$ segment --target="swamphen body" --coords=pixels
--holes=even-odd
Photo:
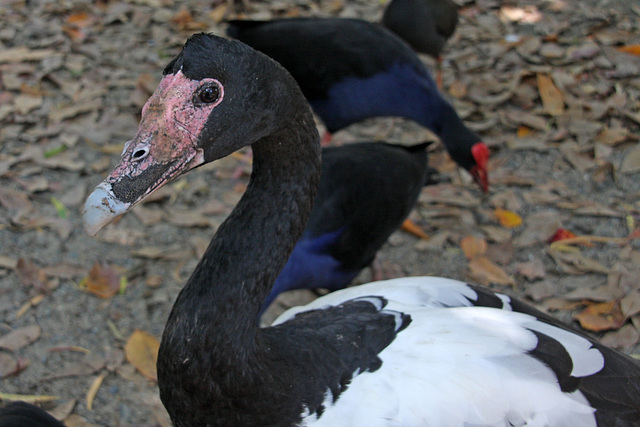
[[[382,24],[409,44],[415,51],[429,55],[438,60],[447,41],[453,34],[458,22],[458,7],[452,0],[391,0],[385,9],[382,20]]]
[[[0,427],[64,427],[64,425],[42,409],[34,405],[20,401],[8,403],[8,404],[0,408]]]
[[[182,51],[165,69],[163,79],[143,110],[138,133],[126,146],[119,164],[89,196],[84,209],[85,229],[91,234],[144,199],[156,189],[189,170],[228,155],[249,144],[254,154],[252,178],[241,200],[217,232],[173,306],[162,337],[157,366],[160,394],[175,426],[340,426],[518,426],[631,426],[640,424],[640,368],[634,360],[509,297],[447,279],[415,276],[342,289],[282,315],[275,326],[260,329],[254,320],[306,225],[320,177],[320,144],[312,113],[294,79],[274,61],[239,42],[202,34],[190,37]]]
[[[471,173],[485,192],[488,188],[487,165],[490,151],[476,134],[466,127],[451,105],[442,97],[428,70],[408,45],[391,32],[377,25],[359,19],[317,18],[297,18],[268,21],[229,21],[228,34],[275,59],[292,74],[316,113],[331,133],[368,118],[387,116],[398,116],[413,120],[433,131],[441,140],[454,161]]]
[[[271,292],[264,303],[265,310],[279,294],[289,290],[307,288],[324,288],[334,291],[345,287],[366,267],[373,261],[377,252],[408,215],[417,201],[421,189],[428,179],[426,144],[409,147],[380,143],[358,143],[337,147],[324,148],[322,152],[322,170],[318,191],[309,220],[301,238],[297,243],[286,265],[276,280]]]

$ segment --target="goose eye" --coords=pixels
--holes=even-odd
[[[202,88],[197,95],[197,99],[202,103],[208,104],[216,102],[220,97],[220,88],[216,85],[207,85]]]

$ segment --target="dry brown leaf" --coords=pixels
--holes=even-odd
[[[18,260],[5,256],[0,256],[0,268],[11,270],[15,269],[17,266]]]
[[[157,361],[159,347],[160,343],[155,337],[147,332],[140,330],[135,330],[129,338],[125,346],[125,352],[127,360],[140,371],[142,375],[151,380],[156,381],[157,377],[156,365]]]
[[[17,113],[25,115],[42,105],[43,100],[42,96],[37,96],[24,94],[20,94],[15,98],[14,103]]]
[[[607,301],[609,302],[597,303],[588,305],[583,311],[575,316],[575,319],[578,320],[582,328],[596,332],[614,329],[618,329],[624,324],[625,320],[624,316],[617,301]]]
[[[209,16],[214,22],[218,23],[222,22],[226,15],[228,11],[228,4],[226,3],[221,3],[212,10],[209,12]]]
[[[632,324],[626,324],[616,331],[610,332],[604,335],[600,340],[602,344],[615,349],[628,349],[640,340],[640,334]]]
[[[72,413],[77,401],[74,398],[68,401],[59,405],[55,408],[53,410],[49,411],[50,415],[51,415],[59,421],[63,421]]]
[[[104,372],[95,378],[90,387],[86,395],[86,406],[89,411],[92,411],[93,402],[99,390],[106,375]]]
[[[468,93],[468,88],[466,84],[460,80],[456,80],[449,86],[448,91],[449,95],[453,97],[453,98],[462,99],[466,97]]]
[[[32,261],[28,259],[20,258],[17,263],[15,271],[21,283],[28,287],[32,287],[39,292],[48,293],[51,289],[51,283],[47,280],[45,272],[41,269]]]
[[[626,152],[619,169],[620,173],[634,173],[640,171],[640,144],[636,144],[633,148]]]
[[[549,254],[560,268],[565,272],[571,274],[578,275],[589,272],[608,274],[611,270],[594,259],[585,256],[578,252],[565,252],[551,247],[548,252]]]
[[[525,295],[530,298],[534,301],[538,302],[543,300],[556,294],[557,289],[554,284],[547,280],[543,280],[527,285],[525,291]]]
[[[38,339],[42,330],[38,325],[34,325],[18,328],[1,337],[0,338],[0,347],[11,351],[15,351],[24,347],[32,343]]]
[[[149,259],[154,259],[175,260],[187,258],[191,257],[190,251],[180,246],[173,246],[168,248],[164,247],[148,246],[132,250],[130,255],[137,257]]]
[[[17,47],[0,51],[0,64],[8,62],[19,63],[29,61],[39,61],[55,54],[54,50],[50,49],[32,50],[26,47]]]
[[[464,254],[467,259],[471,260],[478,256],[485,254],[487,250],[487,241],[483,238],[472,235],[468,235],[463,238],[460,243],[460,246]]]
[[[605,127],[595,138],[596,142],[610,146],[614,146],[618,144],[627,140],[629,136],[629,129],[622,127]]]
[[[623,314],[627,317],[632,317],[640,313],[640,289],[634,289],[634,290],[621,299],[620,303],[621,309]]]
[[[539,93],[545,110],[549,115],[556,116],[563,115],[565,110],[562,92],[557,88],[550,77],[544,74],[537,74],[537,80]]]
[[[500,285],[516,285],[513,280],[504,270],[487,258],[483,256],[478,256],[469,262],[469,269],[472,276],[482,283],[492,283]]]
[[[526,247],[537,243],[546,242],[555,232],[559,228],[561,223],[560,214],[554,210],[547,210],[545,211],[536,212],[527,216],[524,224],[524,228],[514,242],[517,247]]]
[[[47,402],[60,399],[61,398],[57,396],[47,395],[27,395],[8,393],[0,392],[0,400],[11,401],[23,401],[29,403]]]
[[[527,280],[532,281],[538,279],[542,279],[546,277],[546,274],[544,266],[541,260],[537,258],[535,258],[530,261],[516,264],[515,269],[516,269],[516,273],[526,278]]]
[[[581,286],[576,288],[564,296],[567,300],[583,301],[587,300],[597,302],[602,302],[609,301],[615,298],[615,296],[611,289],[608,285],[595,286],[597,287]]]
[[[180,227],[209,227],[213,226],[212,220],[197,211],[191,210],[171,210],[168,214],[167,219],[169,222]]]
[[[5,352],[0,352],[0,379],[15,375],[17,374],[30,365],[29,361],[21,358],[15,359],[12,356]]]
[[[84,283],[89,292],[102,298],[109,298],[115,295],[120,290],[120,278],[113,268],[106,264],[101,264],[100,262],[96,261],[92,267]]]

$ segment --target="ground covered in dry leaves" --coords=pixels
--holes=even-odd
[[[222,160],[183,177],[93,239],[81,227],[80,208],[87,194],[115,164],[124,143],[134,135],[142,106],[155,87],[165,64],[175,55],[188,35],[199,30],[223,34],[225,17],[263,18],[304,15],[358,17],[377,22],[384,4],[376,1],[252,1],[240,15],[225,3],[172,0],[83,1],[7,0],[0,3],[0,343],[0,399],[10,399],[13,393],[38,402],[71,425],[170,425],[156,394],[154,356],[171,304],[215,230],[243,193],[250,165],[240,156]],[[640,9],[633,1],[517,0],[507,7],[497,0],[477,0],[462,4],[460,24],[445,53],[444,89],[469,126],[481,134],[493,151],[490,166],[491,190],[486,196],[448,158],[439,144],[432,148],[431,163],[450,181],[425,189],[412,217],[430,238],[422,239],[402,231],[395,233],[380,255],[380,264],[395,275],[440,275],[472,281],[527,299],[540,308],[591,331],[609,345],[636,355],[640,336],[640,201],[640,146],[637,142],[640,123]],[[431,136],[413,123],[386,119],[366,122],[334,135],[337,143],[381,139],[409,144]],[[276,309],[314,297],[309,291],[283,297]]]

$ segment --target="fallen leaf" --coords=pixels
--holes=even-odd
[[[28,259],[20,258],[17,263],[16,268],[16,273],[21,283],[25,286],[32,287],[38,291],[46,293],[51,290],[44,271],[37,266],[34,262]]]
[[[494,210],[494,214],[497,218],[499,222],[503,227],[508,228],[513,228],[517,227],[522,224],[522,219],[517,213],[507,210],[498,208]]]
[[[32,50],[26,47],[16,47],[18,48],[4,49],[0,52],[0,64],[8,62],[14,63],[18,63],[30,61],[39,61],[55,54],[54,50],[50,49]]]
[[[530,261],[516,264],[515,267],[516,273],[526,278],[527,280],[532,281],[536,279],[542,279],[546,277],[544,266],[541,260],[537,258],[535,258]]]
[[[1,337],[0,338],[0,347],[11,351],[15,351],[24,347],[32,343],[38,339],[42,330],[38,325],[34,325],[18,328]]]
[[[412,221],[410,219],[406,219],[401,225],[401,229],[420,238],[424,240],[428,240],[429,236],[424,232],[424,230]]]
[[[86,395],[86,406],[89,411],[92,411],[93,402],[106,375],[104,372],[95,378],[92,383]]]
[[[562,228],[558,228],[555,232],[547,241],[547,243],[552,243],[554,242],[577,237],[577,235],[570,231]]]
[[[190,256],[189,251],[179,246],[173,246],[169,248],[163,247],[150,246],[146,246],[141,248],[132,250],[131,253],[132,256],[149,259],[160,259],[171,260],[182,259],[186,258]]]
[[[640,313],[640,289],[636,289],[631,292],[621,299],[620,304],[622,312],[626,317],[632,317]]]
[[[632,324],[625,324],[618,330],[605,334],[600,340],[601,344],[617,349],[628,349],[637,343],[640,338],[640,334]]]
[[[23,401],[29,403],[47,402],[60,399],[61,398],[57,396],[47,395],[25,395],[8,393],[0,392],[0,400],[11,401]]]
[[[79,28],[85,28],[91,25],[93,21],[93,19],[87,12],[83,11],[81,12],[73,13],[67,17],[66,22]]]
[[[19,373],[23,370],[29,366],[29,361],[21,358],[15,359],[10,355],[4,352],[0,352],[0,379],[15,375]]]
[[[524,228],[514,242],[516,246],[520,248],[547,241],[555,232],[560,227],[561,221],[560,214],[554,210],[547,210],[533,213],[527,216]]]
[[[622,52],[638,56],[640,56],[640,45],[636,44],[632,45],[630,45],[622,46],[618,47],[617,49]]]
[[[575,319],[578,320],[582,328],[596,332],[614,329],[618,329],[624,324],[625,320],[617,301],[607,301],[609,302],[597,303],[588,305],[583,311],[575,316]]]
[[[463,238],[460,243],[460,246],[464,254],[467,259],[471,260],[477,257],[486,253],[487,249],[487,241],[483,238],[472,235],[468,235]]]
[[[37,96],[21,94],[15,98],[14,102],[16,110],[19,113],[25,115],[42,105],[43,100],[42,96]]]
[[[74,398],[68,401],[59,405],[52,410],[48,411],[51,415],[59,421],[63,421],[72,413],[77,401]],[[72,426],[66,424],[70,427]]]
[[[587,257],[578,252],[564,252],[559,250],[555,250],[555,248],[551,248],[548,252],[549,254],[560,268],[566,273],[578,275],[589,272],[608,274],[611,270],[596,260]]]
[[[542,300],[551,296],[555,295],[556,291],[556,286],[549,281],[543,280],[527,285],[525,291],[525,295],[531,299],[536,302],[542,301]]]
[[[5,256],[0,256],[0,268],[9,269],[7,270],[12,270],[16,268],[18,263],[18,260]]]
[[[640,171],[640,144],[636,144],[633,148],[626,152],[621,164],[619,171],[622,173],[634,173]]]
[[[520,125],[522,126],[519,126],[516,132],[517,137],[520,138],[524,138],[532,135],[534,131],[530,128],[526,126]]]
[[[550,76],[543,74],[537,74],[537,80],[540,97],[544,108],[547,113],[554,116],[564,115],[564,101],[562,93],[555,85]]]
[[[156,365],[160,343],[155,337],[147,332],[137,329],[132,334],[127,341],[124,349],[127,360],[144,376],[153,381],[157,381],[157,376]]]
[[[469,269],[472,276],[482,283],[492,283],[500,285],[515,285],[515,283],[511,277],[501,268],[484,256],[477,256],[469,262]]]
[[[106,264],[102,264],[96,260],[88,275],[82,282],[88,291],[102,298],[109,298],[115,295],[120,289],[120,278],[113,268]]]

